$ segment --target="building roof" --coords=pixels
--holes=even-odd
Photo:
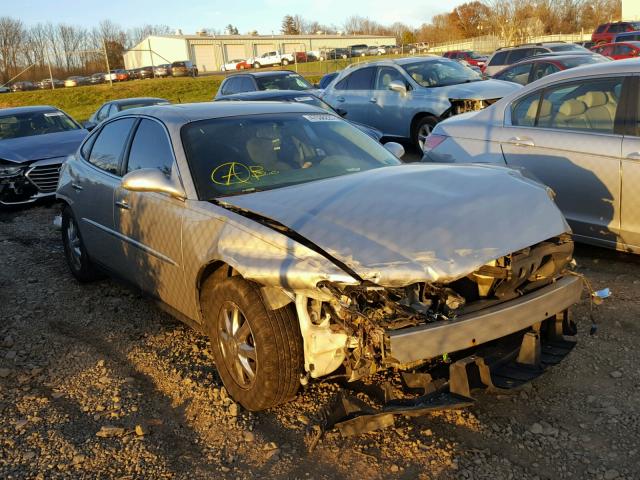
[[[153,35],[156,37],[192,40],[201,40],[205,39],[214,40],[260,40],[277,39],[294,40],[299,39],[303,40],[312,39],[351,39],[358,40],[372,38],[391,38],[395,36],[391,35],[336,35],[313,34],[309,35]]]

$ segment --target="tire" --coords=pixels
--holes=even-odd
[[[412,143],[418,150],[422,152],[424,145],[424,141],[427,135],[432,132],[437,122],[436,118],[432,116],[424,116],[417,121],[412,131]]]
[[[289,60],[287,59],[283,59],[282,61],[282,65],[285,66],[289,65]]]
[[[250,411],[260,411],[288,401],[294,398],[299,387],[304,364],[302,338],[294,307],[289,305],[277,310],[269,310],[264,304],[258,285],[237,276],[221,280],[212,274],[204,283],[201,292],[201,304],[204,317],[205,330],[210,339],[210,343],[217,369],[225,387],[234,400]],[[240,355],[238,351],[245,351],[247,355]]]
[[[261,68],[261,64],[259,62],[255,62],[253,65],[253,68],[257,69]]]
[[[103,277],[102,273],[96,268],[89,258],[77,225],[77,222],[71,208],[67,204],[62,211],[62,239],[65,257],[69,268],[74,277],[80,282],[85,283],[97,280]]]

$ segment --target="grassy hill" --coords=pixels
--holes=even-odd
[[[140,80],[118,83],[114,83],[112,88],[108,84],[67,88],[60,88],[53,90],[41,90],[3,94],[0,95],[0,108],[35,105],[51,105],[61,109],[78,121],[84,121],[104,103],[113,99],[148,96],[165,98],[172,102],[179,103],[184,103],[210,101],[216,93],[224,77],[223,75],[214,75],[195,78],[175,78]],[[307,75],[301,71],[312,83],[319,80],[319,75]]]

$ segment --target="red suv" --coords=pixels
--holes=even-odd
[[[619,60],[629,58],[636,58],[640,56],[640,41],[632,41],[628,42],[618,42],[606,44],[601,44],[594,47],[591,50],[597,53],[611,58],[615,60]]]
[[[481,55],[476,52],[472,51],[455,50],[453,51],[448,51],[443,54],[444,58],[449,58],[455,60],[463,60],[471,65],[476,66],[482,68],[486,63],[488,57]]]
[[[640,30],[640,22],[614,22],[612,23],[606,23],[598,26],[592,35],[592,41],[597,44],[613,42],[617,34],[625,32]]]

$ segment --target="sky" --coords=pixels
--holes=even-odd
[[[341,26],[349,16],[358,15],[369,18],[383,24],[388,24],[398,21],[417,27],[430,20],[433,15],[449,11],[466,0],[426,0],[407,2],[400,8],[395,8],[390,0],[184,0],[177,2],[173,0],[109,0],[102,2],[79,2],[75,0],[23,0],[11,3],[11,9],[3,11],[0,15],[7,15],[21,20],[28,25],[41,22],[65,23],[90,27],[105,19],[110,19],[126,28],[150,24],[164,24],[176,29],[182,29],[185,34],[193,33],[202,28],[222,30],[230,23],[237,27],[242,34],[256,29],[260,34],[279,34],[282,17],[287,14],[299,14],[309,20],[316,20],[320,23]]]

